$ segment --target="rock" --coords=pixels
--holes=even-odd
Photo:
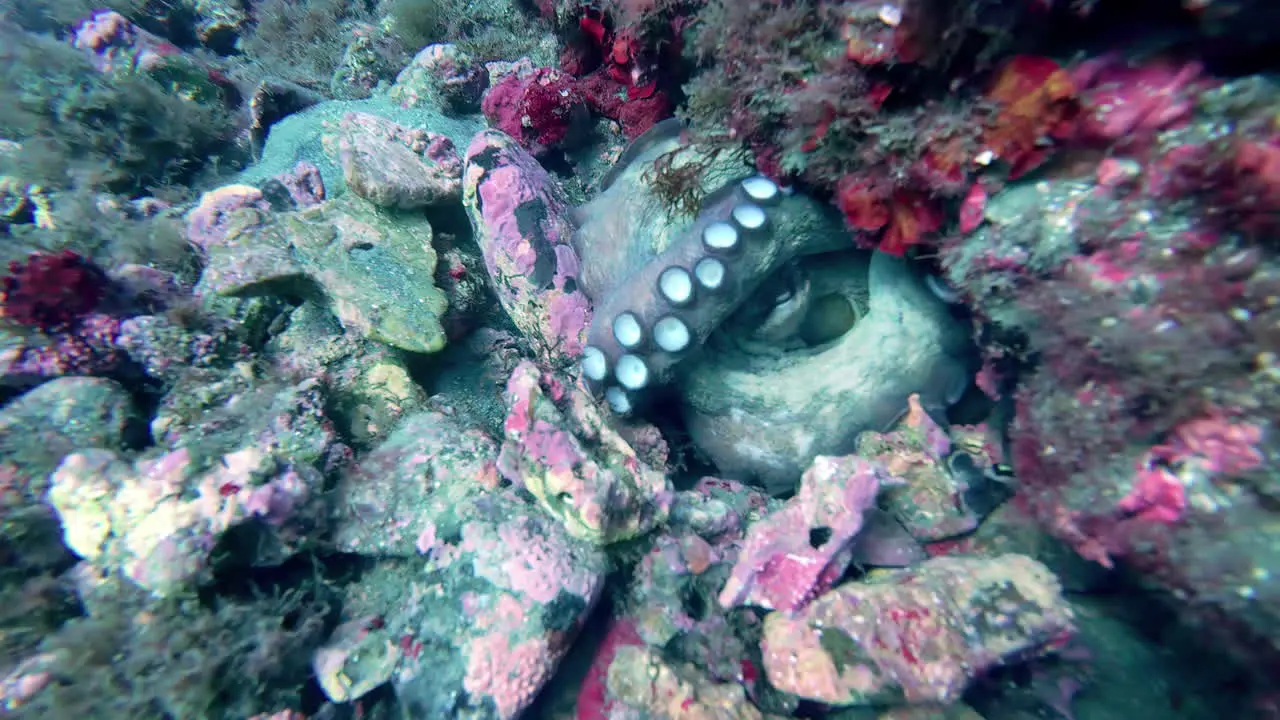
[[[573,230],[566,197],[560,187],[528,152],[522,149],[512,138],[498,131],[485,131],[474,137],[467,150],[464,177],[464,201],[493,286],[504,309],[535,350],[540,360],[562,368],[581,356],[591,318],[591,304],[579,287],[580,265],[578,255],[569,243]]]
[[[268,135],[263,139],[258,160],[239,174],[235,182],[263,187],[273,179],[290,172],[301,161],[316,167],[329,199],[344,195],[346,188],[336,142],[342,120],[348,113],[368,113],[408,128],[427,128],[450,139],[456,147],[464,147],[474,135],[485,127],[483,118],[478,115],[453,116],[445,114],[429,102],[406,108],[383,93],[358,101],[324,101],[275,118]]]
[[[84,377],[63,377],[51,380],[19,396],[0,410],[0,453],[7,461],[23,466],[34,472],[47,474],[59,463],[64,455],[81,448],[123,449],[131,430],[141,419],[127,390],[111,379]]]
[[[375,616],[344,622],[336,628],[323,646],[314,652],[312,666],[317,682],[327,697],[335,703],[345,703],[357,700],[388,681],[402,657],[402,652],[380,620]]]
[[[749,702],[742,687],[735,683],[715,683],[693,664],[673,664],[664,660],[659,650],[626,645],[618,649],[617,657],[610,666],[607,685],[623,705],[643,713],[648,717],[660,717],[675,720],[692,720],[715,717],[720,720],[763,720],[767,716]]]
[[[331,408],[343,434],[355,448],[364,449],[386,438],[404,417],[421,408],[426,402],[426,393],[410,376],[403,354],[378,343],[369,342],[346,333],[330,313],[315,302],[304,302],[281,317],[283,329],[274,334],[263,350],[275,369],[290,376],[313,377],[327,376],[329,380],[327,391]]]
[[[823,595],[797,614],[771,613],[765,621],[762,649],[767,677],[780,690],[833,706],[948,703],[958,700],[969,683],[992,667],[1015,659],[1024,660],[1061,645],[1074,631],[1071,612],[1052,573],[1040,563],[1018,554],[992,558],[935,558],[914,569],[889,572],[874,582],[849,582]]]
[[[892,513],[920,542],[930,542],[962,535],[973,531],[986,513],[969,506],[964,499],[970,484],[982,484],[985,479],[981,471],[975,469],[971,456],[961,452],[955,452],[956,464],[963,464],[958,458],[967,458],[964,471],[952,472],[947,461],[952,454],[951,442],[946,432],[923,410],[917,394],[909,397],[907,414],[891,432],[866,432],[858,439],[858,454],[883,464],[890,473],[906,482],[886,492],[881,506]]]
[[[499,481],[496,465],[499,444],[484,432],[466,427],[456,419],[436,410],[426,410],[405,418],[390,436],[345,473],[339,484],[334,542],[341,551],[376,557],[410,557],[430,552],[439,538],[459,532],[459,521],[453,519],[454,508],[463,507],[483,488],[495,489]]]
[[[461,198],[462,163],[452,142],[446,137],[418,128],[409,128],[368,113],[348,113],[341,119],[337,141],[337,155],[348,187],[354,192],[379,207],[406,210],[455,203]]]
[[[497,445],[481,431],[471,430],[455,416],[431,410],[407,419],[395,433],[345,474],[337,489],[337,542],[348,551],[377,556],[412,555],[416,558],[407,574],[385,563],[373,572],[351,603],[361,613],[381,614],[386,632],[403,654],[390,679],[407,717],[516,718],[523,712],[554,672],[601,593],[606,568],[604,555],[591,544],[570,536],[562,525],[536,505],[521,499],[514,487],[500,487],[495,467]]]
[[[331,95],[342,100],[351,100],[369,97],[380,84],[390,79],[396,72],[389,59],[396,54],[391,49],[394,40],[379,28],[365,23],[357,23],[350,29],[350,39],[346,46],[342,57],[330,80],[329,90]]]
[[[572,535],[602,545],[640,536],[666,520],[672,497],[671,484],[663,473],[638,460],[635,450],[612,428],[587,392],[537,368],[532,362],[525,361],[516,367],[507,386],[508,413],[499,468],[505,477],[524,486],[548,512],[560,520]]]
[[[441,43],[425,46],[399,74],[388,95],[407,108],[426,103],[437,103],[444,111],[452,113],[467,113],[479,111],[481,97],[489,86],[489,74],[484,66],[473,61],[467,54],[451,44]]]
[[[427,353],[441,350],[446,340],[441,320],[447,308],[447,297],[433,284],[437,256],[431,244],[431,227],[424,218],[407,214],[391,218],[352,193],[340,198],[292,212],[274,214],[253,203],[237,203],[232,210],[216,220],[217,231],[202,233],[207,263],[198,288],[226,296],[276,295],[288,290],[304,297],[320,289],[328,307],[348,331],[409,351]],[[192,224],[205,215],[198,208],[191,216]],[[220,191],[205,196],[208,202]]]

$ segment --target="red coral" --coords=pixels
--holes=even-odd
[[[609,692],[607,682],[609,670],[620,648],[632,646],[644,647],[644,643],[633,619],[619,616],[611,621],[608,630],[596,651],[595,657],[582,684],[577,698],[575,720],[604,720],[611,717],[614,704]]]
[[[20,324],[48,331],[65,328],[96,309],[106,294],[108,280],[104,272],[94,264],[73,251],[65,250],[57,254],[32,253],[25,263],[16,261],[9,263],[9,275],[2,280],[3,293],[0,297],[0,311],[6,317]]]
[[[592,111],[602,116],[618,122],[629,139],[634,139],[661,120],[671,116],[672,107],[666,93],[658,91],[653,84],[640,88],[621,84],[603,68],[580,80],[578,85]]]
[[[877,248],[889,254],[901,256],[911,247],[921,243],[924,235],[940,230],[943,218],[935,203],[922,193],[904,189],[888,190],[885,182],[859,175],[846,175],[837,183],[835,204],[844,214],[851,228],[873,232],[882,231]]]
[[[1277,217],[1280,213],[1280,136],[1274,136],[1262,141],[1238,139],[1232,147],[1231,166],[1234,182],[1225,185],[1225,198],[1248,229],[1259,231],[1275,230],[1280,223]]]
[[[526,148],[537,153],[562,146],[570,134],[570,129],[586,117],[585,100],[571,77],[553,68],[540,68],[527,77],[509,75],[489,90],[482,101],[482,112],[491,124],[516,139]]]
[[[851,226],[858,229],[870,231],[878,231],[885,227],[891,218],[888,203],[888,194],[880,189],[871,180],[854,175],[845,175],[838,183],[836,189],[836,205],[843,213]]]
[[[577,86],[586,99],[589,108],[597,114],[618,122],[629,139],[634,139],[661,120],[671,116],[672,105],[666,94],[658,89],[656,62],[639,30],[634,26],[616,28],[610,18],[595,10],[587,10],[578,22],[587,46],[562,59],[562,66],[579,77]],[[645,5],[634,5],[626,8],[626,14],[642,17],[655,9]],[[663,43],[678,56],[678,38],[669,38]]]
[[[944,196],[955,196],[965,191],[969,184],[969,167],[977,154],[967,137],[953,136],[938,139],[929,143],[921,157],[912,166],[912,175],[921,186]]]
[[[893,193],[891,219],[879,245],[880,250],[891,255],[902,256],[910,247],[922,243],[924,235],[938,231],[942,223],[942,215],[934,203],[921,193],[905,190],[899,190]]]
[[[1015,178],[1036,167],[1045,159],[1046,149],[1041,138],[1067,139],[1073,135],[1079,107],[1076,97],[1076,88],[1069,74],[1051,59],[1037,56],[1020,55],[1012,58],[1000,71],[987,97],[1001,109],[983,134],[987,147],[1010,166],[1010,177]]]
[[[1215,141],[1182,144],[1167,148],[1147,163],[1142,180],[1144,192],[1155,198],[1174,200],[1198,197],[1205,205],[1204,217],[1214,222],[1214,226],[1245,230],[1258,234],[1274,231],[1280,224],[1280,136],[1259,139],[1241,135]]]
[[[845,57],[863,66],[870,66],[893,63],[908,63],[918,61],[922,55],[918,35],[914,26],[901,25],[902,17],[896,6],[871,3],[865,3],[850,10],[842,30],[841,37],[845,44]]]
[[[985,209],[988,198],[988,194],[982,182],[974,182],[966,194],[959,208],[959,220],[958,229],[963,233],[970,233],[979,227],[985,219]]]
[[[1178,462],[1194,458],[1203,463],[1211,472],[1235,475],[1260,467],[1264,459],[1258,448],[1262,440],[1262,431],[1255,425],[1231,420],[1221,412],[1214,412],[1204,416],[1183,422],[1176,427],[1167,443],[1154,449],[1153,453],[1165,461]]]

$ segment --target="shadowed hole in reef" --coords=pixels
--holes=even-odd
[[[688,585],[681,590],[681,603],[687,615],[695,621],[701,621],[706,617],[707,609],[706,599],[700,594],[694,586]]]
[[[809,545],[814,549],[818,549],[825,545],[831,538],[833,533],[830,527],[820,526],[809,530],[808,537]]]

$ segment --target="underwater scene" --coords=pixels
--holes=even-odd
[[[1280,720],[1280,1],[1261,0],[0,0],[0,720]]]

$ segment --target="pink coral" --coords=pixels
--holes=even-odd
[[[515,718],[527,707],[544,683],[550,678],[554,665],[550,660],[553,654],[546,638],[537,637],[512,645],[510,638],[503,632],[494,632],[470,643],[464,686],[468,693],[492,698],[499,718]]]
[[[1262,439],[1262,431],[1254,424],[1233,422],[1220,412],[1183,422],[1176,427],[1169,442],[1155,450],[1161,457],[1170,461],[1176,461],[1194,458],[1202,462],[1211,472],[1236,475],[1258,467],[1263,461],[1263,457],[1257,448]]]
[[[1108,142],[1134,143],[1149,140],[1155,133],[1186,123],[1193,112],[1196,90],[1201,83],[1202,67],[1197,63],[1180,63],[1167,58],[1158,58],[1135,63],[1113,55],[1088,60],[1073,70],[1071,79],[1083,90],[1082,97],[1085,111],[1081,118],[1081,129],[1085,137]]]
[[[1132,491],[1118,502],[1117,507],[1128,514],[1150,522],[1171,524],[1180,520],[1186,508],[1186,493],[1181,481],[1171,472],[1164,468],[1148,466],[1140,462]]]

